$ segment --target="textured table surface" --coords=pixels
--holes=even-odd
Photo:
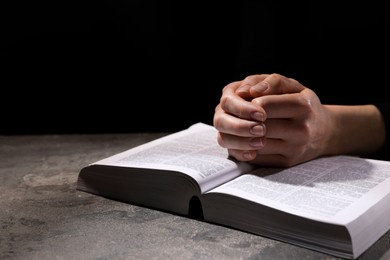
[[[0,136],[0,259],[165,259],[324,259],[338,259],[331,256],[263,237],[162,212],[107,199],[76,190],[76,183],[78,172],[83,166],[163,135],[163,133],[139,134],[127,134],[52,135],[22,136]],[[360,259],[390,259],[390,234],[389,232],[360,257]]]

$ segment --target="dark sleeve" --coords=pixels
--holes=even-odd
[[[367,156],[367,157],[375,159],[388,160],[390,160],[390,139],[389,141],[390,135],[390,103],[377,103],[375,104],[380,111],[384,120],[386,131],[386,140],[384,146],[377,152],[373,154]]]

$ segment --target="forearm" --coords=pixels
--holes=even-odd
[[[325,153],[330,155],[339,154],[368,155],[379,151],[385,143],[386,134],[384,121],[380,112],[376,106],[372,105],[347,106],[333,105],[325,105],[325,107],[328,111],[331,119],[329,133],[332,133],[329,139]]]

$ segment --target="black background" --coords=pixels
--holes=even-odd
[[[339,103],[367,102],[384,99],[383,93],[367,91],[369,83],[377,85],[383,83],[379,76],[387,73],[387,66],[372,66],[388,61],[388,23],[385,19],[385,8],[378,7],[371,9],[364,5],[337,5],[337,9],[303,2],[282,4],[277,1],[246,1],[229,3],[214,1],[81,1],[19,2],[1,3],[1,86],[2,92],[0,134],[84,133],[162,131],[177,131],[199,121],[211,124],[215,106],[218,104],[223,85],[253,73],[265,73],[278,72],[298,79],[304,84],[316,90],[324,102]],[[350,95],[358,97],[351,100]]]
[[[226,10],[221,10],[218,5],[210,6],[205,2],[183,4],[154,1],[93,1],[89,2],[52,1],[43,3],[30,2],[9,4],[4,10],[6,19],[3,24],[2,61],[4,66],[2,85],[3,95],[1,133],[55,133],[157,131],[175,131],[198,121],[211,123],[214,108],[218,101],[223,86],[232,79],[231,69],[224,60],[230,59],[234,43],[222,43],[226,35],[236,33],[238,24],[223,19],[237,11],[224,3]],[[207,21],[215,19],[216,23],[210,25]]]

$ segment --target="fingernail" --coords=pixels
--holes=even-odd
[[[249,143],[252,147],[258,148],[263,146],[262,138],[261,138],[255,137],[257,138],[252,138]]]
[[[265,81],[263,81],[251,87],[250,91],[253,91],[257,93],[258,94],[263,94],[263,92],[265,92],[269,87],[269,83]]]
[[[250,132],[254,135],[259,136],[263,136],[264,134],[264,127],[260,125],[257,125],[253,126],[250,130]]]
[[[250,160],[254,159],[255,155],[254,155],[253,151],[247,151],[242,154],[242,155],[246,160]]]
[[[264,114],[257,111],[251,114],[251,118],[259,122],[264,122],[265,120],[266,119]]]

